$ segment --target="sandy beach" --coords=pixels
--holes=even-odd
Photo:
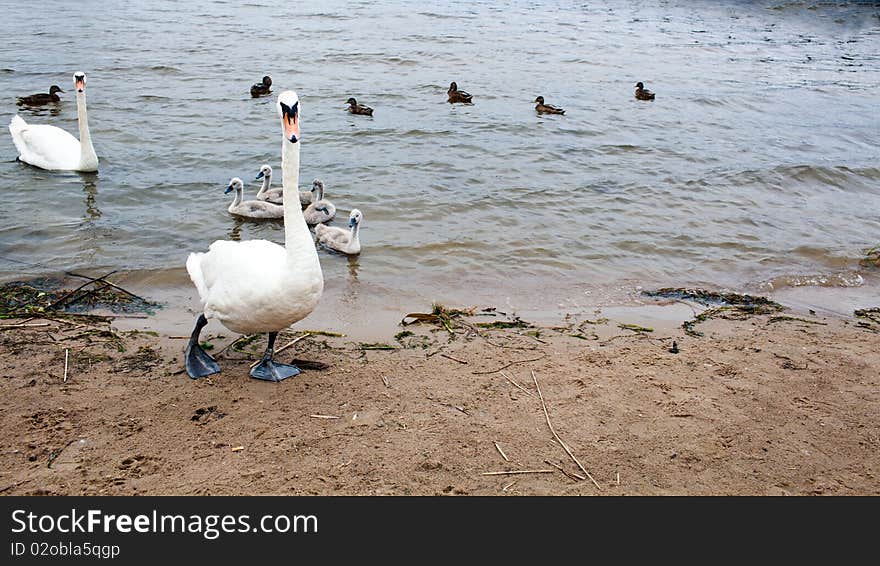
[[[6,495],[75,494],[634,495],[880,495],[880,325],[877,317],[825,316],[788,308],[778,313],[709,318],[687,333],[678,325],[648,329],[580,313],[550,324],[533,325],[484,306],[469,310],[466,315],[397,327],[397,338],[370,344],[314,331],[279,354],[278,359],[301,364],[303,374],[274,385],[248,378],[248,366],[265,346],[264,336],[229,347],[236,335],[205,334],[224,371],[196,382],[182,368],[183,339],[163,333],[117,329],[121,318],[105,323],[34,317],[0,320],[0,452],[0,491]],[[304,334],[291,329],[278,339],[283,346]]]

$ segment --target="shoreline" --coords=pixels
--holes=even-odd
[[[554,289],[493,290],[481,287],[467,292],[459,290],[430,290],[431,294],[362,282],[326,280],[324,295],[315,312],[293,326],[293,330],[320,330],[343,334],[350,339],[366,341],[389,340],[402,329],[400,322],[406,313],[430,311],[434,302],[454,308],[492,308],[540,325],[558,325],[567,318],[589,315],[593,318],[609,318],[618,322],[672,330],[707,307],[697,303],[684,301],[673,302],[654,299],[643,294],[643,290],[670,286],[660,285],[648,286],[631,281],[593,285],[562,285]],[[136,294],[160,305],[148,318],[117,315],[116,324],[121,330],[153,331],[165,335],[188,335],[199,312],[199,299],[184,268],[121,272],[112,275],[111,280]],[[813,313],[851,320],[855,309],[875,307],[880,303],[880,280],[871,272],[866,272],[861,285],[852,287],[807,285],[784,287],[763,293],[751,286],[731,289],[708,285],[706,289],[763,296],[780,303],[796,314]],[[68,286],[77,286],[83,280],[67,277],[62,273],[44,275],[33,279],[56,279]],[[205,332],[219,334],[231,334],[219,322],[210,320]],[[115,315],[108,311],[98,311],[102,314]]]
[[[880,494],[880,324],[872,320],[850,319],[787,309],[783,314],[708,319],[696,327],[701,336],[686,335],[678,324],[633,330],[604,310],[600,321],[593,310],[550,325],[476,326],[489,319],[478,311],[454,320],[452,330],[431,323],[406,326],[408,334],[386,344],[366,344],[350,337],[311,335],[280,355],[282,361],[299,363],[304,373],[275,385],[248,378],[246,369],[266,344],[262,336],[238,349],[225,348],[235,337],[213,338],[222,373],[192,381],[182,371],[183,340],[158,331],[123,331],[116,323],[146,320],[117,318],[106,328],[32,319],[26,327],[0,330],[1,449],[0,488],[4,494],[291,494],[414,495]],[[651,307],[658,320],[691,307],[675,303],[637,309],[637,321],[647,324]],[[551,434],[535,387],[538,383],[553,426],[577,459],[570,458]],[[300,335],[295,329],[278,338],[281,345]]]

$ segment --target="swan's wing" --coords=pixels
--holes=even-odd
[[[266,192],[264,200],[271,203],[280,205],[283,204],[283,188],[276,189],[272,189]]]
[[[319,223],[316,227],[316,234],[320,243],[323,243],[329,245],[346,245],[350,240],[351,236],[351,232],[338,227],[327,226]]]
[[[27,163],[47,169],[57,169],[74,168],[79,164],[81,153],[80,142],[68,132],[58,127],[47,125],[29,125],[21,117],[15,116],[9,126],[13,141],[20,154],[20,159]]]
[[[204,287],[199,293],[207,307],[217,310],[235,301],[240,301],[240,297],[251,296],[261,280],[265,280],[270,271],[286,264],[286,253],[284,247],[266,240],[255,240],[239,241],[218,240],[210,245],[208,252],[199,254],[191,254],[187,264],[187,269],[198,289],[201,283]],[[190,262],[198,264],[199,282],[190,269]]]
[[[240,203],[235,209],[235,214],[257,218],[283,218],[283,207],[266,201],[261,201],[251,200]]]

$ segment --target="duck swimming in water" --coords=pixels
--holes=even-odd
[[[267,75],[268,76],[264,76],[261,83],[257,83],[251,86],[250,91],[251,96],[255,98],[260,96],[267,95],[271,93],[271,89],[272,81],[271,77]]]
[[[643,82],[637,82],[635,89],[635,98],[641,100],[654,100],[656,96],[652,92],[644,88]]]
[[[371,107],[357,103],[356,99],[354,97],[350,97],[346,103],[349,104],[348,110],[350,114],[354,114],[372,116],[373,114],[373,110]]]
[[[472,103],[472,95],[464,91],[458,89],[457,83],[453,81],[450,86],[447,92],[448,96],[448,103]]]
[[[535,109],[538,113],[545,114],[559,114],[561,115],[565,113],[565,110],[554,106],[545,104],[543,96],[538,96],[535,100],[536,104]]]
[[[52,103],[59,103],[61,100],[57,93],[64,92],[58,85],[52,85],[49,89],[49,93],[39,93],[17,98],[17,105],[36,106]]]

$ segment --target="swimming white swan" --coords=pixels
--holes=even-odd
[[[272,167],[267,164],[263,164],[255,180],[262,180],[262,185],[256,196],[257,200],[265,201],[279,205],[283,203],[283,187],[275,188],[270,188],[272,173]]]
[[[313,183],[312,191],[312,203],[302,212],[308,225],[314,225],[332,220],[336,213],[336,208],[334,204],[328,200],[324,199],[324,183],[319,179],[315,179]]]
[[[239,178],[233,177],[225,191],[226,195],[230,192],[235,191],[235,195],[233,201],[227,209],[232,214],[248,218],[259,219],[278,219],[284,217],[284,209],[282,205],[272,203],[267,201],[259,200],[243,200],[243,181]]]
[[[77,112],[80,140],[63,129],[49,125],[29,125],[18,115],[14,116],[10,123],[9,128],[14,143],[19,153],[19,160],[34,166],[49,170],[67,170],[89,172],[98,171],[98,160],[91,139],[88,123],[85,89],[86,79],[84,72],[76,72],[74,76],[77,106]]]
[[[359,227],[363,217],[362,213],[357,209],[353,209],[349,216],[349,231],[342,228],[327,226],[323,224],[319,224],[315,226],[315,232],[318,243],[336,251],[350,255],[360,254],[361,246],[359,239]]]
[[[199,346],[199,334],[209,318],[216,318],[231,331],[243,334],[268,332],[268,346],[261,360],[250,372],[251,377],[269,381],[279,381],[301,372],[296,366],[277,363],[272,360],[275,340],[279,331],[304,318],[314,310],[322,295],[324,281],[316,247],[302,212],[295,199],[289,199],[284,209],[285,246],[263,240],[235,241],[220,240],[212,243],[207,253],[190,253],[186,263],[187,270],[198,291],[204,310],[198,318],[186,350],[186,370],[193,379],[220,372],[220,366]],[[283,134],[282,151],[282,184],[289,195],[298,188],[300,145],[299,101],[295,92],[286,90],[278,96],[276,106],[281,117]]]

